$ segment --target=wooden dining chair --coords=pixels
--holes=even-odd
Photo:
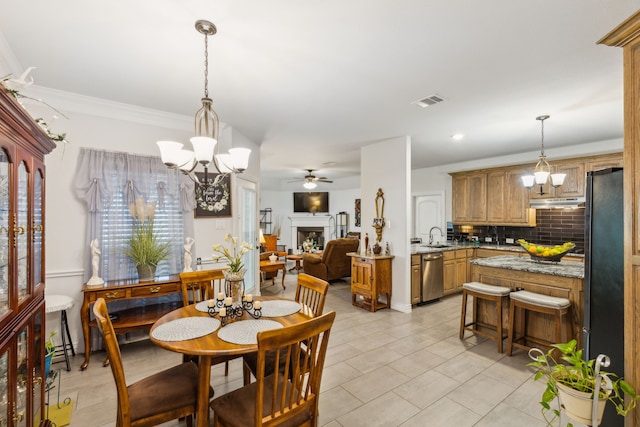
[[[257,337],[258,349],[256,382],[250,384],[214,399],[210,405],[214,412],[214,427],[241,426],[317,426],[319,393],[326,352],[331,328],[335,318],[335,311],[293,326],[258,332]],[[277,369],[284,360],[284,370]],[[270,353],[275,353],[275,358],[266,357]]]
[[[320,316],[323,312],[327,292],[330,284],[326,281],[304,273],[299,273],[298,277],[295,300],[308,308],[315,317]]]
[[[116,385],[118,400],[116,427],[139,427],[154,426],[180,418],[186,418],[187,426],[191,427],[196,408],[198,388],[198,368],[193,362],[186,362],[154,374],[127,386],[117,337],[110,319],[106,303],[103,298],[98,298],[92,307],[97,322],[98,328],[102,334]],[[213,391],[210,387],[209,396],[213,398]]]
[[[295,297],[295,301],[303,305],[302,310],[311,316],[316,317],[322,315],[326,297],[329,286],[328,282],[313,276],[303,273],[299,273]],[[257,362],[257,353],[251,353],[243,355],[243,381],[245,386],[250,383],[252,373],[255,377]]]
[[[184,306],[197,303],[203,301],[216,298],[216,284],[219,292],[223,292],[224,286],[224,278],[223,269],[218,269],[214,270],[207,270],[191,272],[180,272],[181,288]],[[219,356],[211,359],[211,365],[225,363],[225,376],[229,375],[229,361],[241,356]],[[185,355],[185,361],[189,360],[193,360],[193,357]]]

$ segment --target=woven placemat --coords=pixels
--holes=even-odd
[[[290,315],[296,313],[301,310],[301,306],[298,302],[287,300],[269,300],[261,302],[261,309],[263,317],[274,317],[285,316]]]
[[[209,300],[203,300],[205,301],[198,302],[195,307],[197,311],[208,313],[209,305]],[[215,306],[216,299],[212,300]]]
[[[201,317],[189,317],[177,319],[158,326],[152,333],[153,338],[162,341],[181,341],[200,337],[213,332],[220,326],[220,320],[203,316]]]
[[[247,320],[234,322],[221,328],[218,333],[218,337],[223,340],[230,343],[242,345],[246,345],[257,344],[257,333],[262,331],[281,328],[284,326],[277,321],[262,319],[258,319],[256,320]]]

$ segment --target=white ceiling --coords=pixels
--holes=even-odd
[[[274,189],[312,168],[332,180],[359,174],[359,148],[373,141],[409,134],[412,139],[412,166],[417,168],[539,150],[541,124],[534,117],[546,113],[552,117],[545,122],[545,148],[551,148],[621,138],[623,128],[622,49],[596,45],[598,40],[640,7],[640,0],[327,0],[323,1],[285,0],[151,0],[92,2],[79,0],[35,1],[5,1],[0,14],[0,68],[18,74],[29,66],[37,66],[32,76],[40,86],[191,116],[199,107],[203,91],[204,38],[194,28],[195,20],[208,19],[216,24],[219,33],[209,39],[210,65],[209,90],[220,118],[262,146],[262,187]],[[435,93],[447,101],[422,110],[411,102]],[[452,141],[451,135],[460,132],[467,136],[460,142]]]

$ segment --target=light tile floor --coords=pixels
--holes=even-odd
[[[466,333],[464,341],[458,338],[461,299],[459,295],[448,297],[439,302],[417,307],[409,314],[386,309],[373,313],[351,306],[349,282],[339,280],[330,286],[324,312],[335,310],[337,314],[331,335],[321,388],[319,425],[328,427],[389,426],[456,426],[527,427],[546,426],[537,403],[544,385],[533,381],[526,354],[519,350],[511,357],[497,353],[495,342]],[[79,371],[84,355],[74,356],[71,373],[62,369],[61,395],[79,392],[71,423],[73,427],[114,427],[117,404],[115,386],[110,369],[100,366],[105,353],[95,352],[87,370]],[[148,339],[122,346],[123,362],[128,383],[135,381],[161,369],[181,362],[182,356],[156,347]],[[222,364],[212,368],[212,383],[217,397],[242,385],[241,358],[230,362],[230,374],[225,378]],[[297,274],[286,274],[286,291],[278,284],[262,289],[264,294],[294,298]],[[163,426],[177,426],[185,423],[171,422]],[[55,392],[51,392],[51,400],[55,403]]]

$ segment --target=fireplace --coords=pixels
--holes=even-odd
[[[311,216],[297,216],[289,217],[291,224],[291,248],[295,251],[297,248],[302,246],[302,242],[306,240],[310,233],[315,233],[315,239],[317,246],[324,247],[326,243],[331,239],[331,223],[334,218],[330,215],[315,215]]]
[[[304,241],[308,239],[313,242],[315,242],[316,247],[323,248],[325,240],[324,235],[324,227],[297,227],[297,248],[302,247]]]

